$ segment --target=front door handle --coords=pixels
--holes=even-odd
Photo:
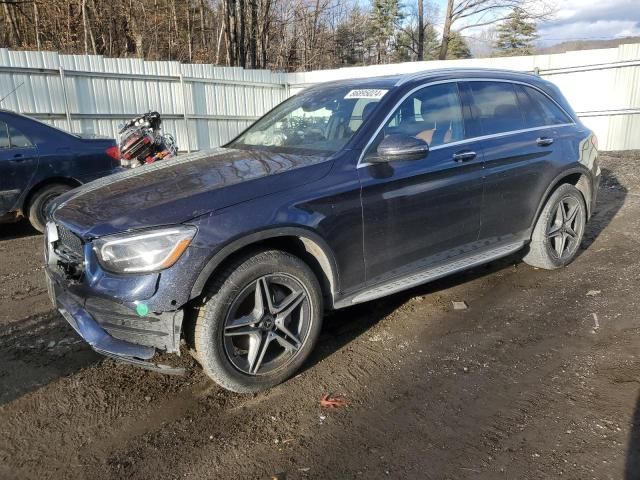
[[[554,140],[552,138],[546,137],[539,137],[538,139],[537,137],[536,143],[540,146],[548,146],[552,144],[553,144]]]
[[[22,154],[21,153],[17,153],[13,156],[12,160],[15,162],[20,162],[24,161],[28,159],[28,157],[26,157]]]
[[[476,152],[466,150],[464,151],[460,151],[453,154],[453,160],[457,162],[463,162],[475,159],[477,155]]]

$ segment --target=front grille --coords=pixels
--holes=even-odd
[[[63,226],[59,225],[57,226],[59,241],[61,245],[67,253],[70,253],[79,258],[83,258],[83,243],[81,239],[75,234],[70,230]]]

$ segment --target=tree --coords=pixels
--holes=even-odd
[[[449,44],[447,54],[447,59],[459,59],[470,58],[472,57],[471,52],[465,40],[459,32],[451,32],[449,38]]]
[[[398,0],[373,0],[373,4],[369,22],[371,41],[375,47],[376,63],[382,63],[383,59],[387,59],[391,49],[393,39],[402,18],[399,2]]]
[[[432,60],[437,59],[440,45],[440,37],[434,25],[430,23],[424,24],[422,39],[422,60],[420,57],[420,40],[419,29],[416,25],[409,23],[402,28],[397,34],[396,43],[396,51],[394,56],[394,60],[401,61],[409,61]]]
[[[495,47],[501,55],[531,55],[533,48],[533,41],[538,37],[536,23],[528,18],[527,14],[520,8],[514,8],[512,12],[503,23],[497,26],[497,38],[495,43]]]
[[[459,33],[469,28],[475,28],[498,23],[506,19],[511,11],[516,8],[520,8],[527,12],[530,19],[548,19],[553,13],[552,5],[543,0],[447,0],[447,5],[444,22],[439,58],[446,59],[448,47],[455,26],[455,31]]]
[[[350,15],[350,18],[338,25],[336,29],[336,37],[335,56],[340,66],[349,65],[360,65],[364,64],[365,44],[367,36],[367,17],[362,11],[360,7],[356,4]]]
[[[428,60],[437,58],[440,43],[439,36],[435,27],[433,20],[438,17],[438,10],[437,6],[430,2],[423,2],[422,5],[418,2],[417,9],[410,8],[406,9],[402,25],[396,34],[396,51],[394,55],[394,60],[403,61],[417,61]]]
[[[417,57],[417,61],[423,61],[424,59],[424,0],[418,0],[418,34]]]
[[[369,6],[361,0],[0,0],[0,47],[29,50],[47,50],[75,54],[87,53],[115,57],[132,57],[153,60],[166,60],[291,71],[331,68],[338,66],[433,58],[437,35],[434,25],[437,14],[432,0],[422,0],[422,8],[418,8],[418,0],[411,0],[411,8],[402,8],[398,0],[373,0]]]

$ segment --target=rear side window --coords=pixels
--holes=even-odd
[[[527,128],[555,125],[569,123],[573,122],[554,102],[541,92],[536,89],[522,85],[515,85],[516,91],[523,112],[526,125]]]
[[[9,136],[8,131],[8,127],[6,123],[1,121],[0,122],[0,149],[8,149],[10,146]]]
[[[472,109],[475,117],[479,119],[481,128],[483,135],[487,135],[501,133],[525,128],[523,118],[513,84],[505,82],[483,82],[470,82],[473,101]]]
[[[9,125],[9,133],[11,148],[27,148],[33,146],[30,140],[21,132],[17,129]]]

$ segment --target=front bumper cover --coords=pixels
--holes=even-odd
[[[46,272],[47,285],[50,297],[54,306],[71,326],[96,352],[111,358],[147,369],[169,374],[184,375],[184,369],[157,364],[150,361],[157,351],[154,347],[141,345],[115,338],[99,325],[89,312],[83,308],[79,302],[61,288],[48,272]]]

